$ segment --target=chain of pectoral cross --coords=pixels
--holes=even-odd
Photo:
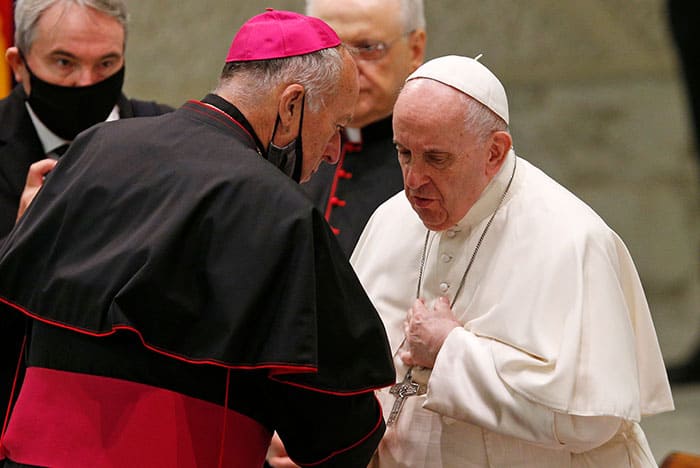
[[[403,380],[391,386],[390,393],[395,396],[395,400],[388,418],[387,419],[387,425],[393,425],[398,418],[405,402],[408,397],[425,394],[427,390],[427,386],[423,384],[419,384],[414,381],[412,375],[413,367],[410,367],[405,375]],[[454,305],[459,294],[462,290],[468,273],[470,270],[484,238],[508,192],[514,177],[517,159],[517,156],[514,161],[513,169],[508,183],[494,211],[482,232],[463,274],[459,285],[450,303],[450,309]],[[417,283],[416,295],[416,299],[420,299],[420,293],[424,270],[427,254],[430,231],[427,230],[420,261],[419,275]],[[406,337],[399,346],[399,350],[405,342]]]

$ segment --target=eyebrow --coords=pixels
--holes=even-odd
[[[62,49],[57,49],[50,52],[50,56],[58,56],[65,57],[77,60],[79,57],[72,53]],[[123,57],[123,53],[111,52],[99,57],[99,60],[103,60],[112,58],[113,59],[118,59]]]
[[[422,150],[422,154],[427,155],[445,155],[449,156],[453,154],[449,151],[436,148],[428,148],[423,151]],[[409,149],[402,145],[401,143],[394,139],[393,144],[397,147],[401,149]]]

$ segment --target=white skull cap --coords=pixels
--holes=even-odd
[[[496,76],[486,67],[477,61],[481,55],[474,58],[452,55],[448,55],[427,61],[406,78],[406,82],[414,79],[423,78],[435,80],[453,88],[469,96],[483,104],[504,120],[508,125],[509,121],[508,104],[505,89]]]

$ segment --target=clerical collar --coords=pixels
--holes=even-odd
[[[390,114],[389,116],[381,120],[372,123],[362,128],[362,138],[364,142],[369,142],[384,139],[388,137],[390,138],[393,136],[392,121],[392,117]]]
[[[222,97],[212,93],[209,93],[200,101],[215,107],[224,112],[241,125],[243,126],[253,139],[261,154],[266,154],[266,149],[257,135],[253,127],[237,107]]]
[[[392,128],[392,117],[391,115],[383,119],[372,123],[360,129],[349,127],[345,129],[345,140],[351,143],[360,144],[384,139],[388,137],[391,138],[393,129]]]
[[[491,180],[482,193],[480,197],[467,213],[456,225],[460,227],[472,227],[478,224],[491,215],[498,205],[509,182],[511,177],[517,156],[511,148],[505,158],[505,160],[496,176]],[[506,203],[513,193],[515,188],[511,187],[503,203]]]
[[[43,148],[44,154],[48,154],[57,148],[70,143],[70,140],[65,140],[54,133],[39,119],[27,101],[25,101],[25,106],[28,112]],[[119,109],[116,104],[105,121],[119,120]]]

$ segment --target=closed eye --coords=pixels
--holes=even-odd
[[[445,153],[426,153],[425,158],[426,162],[436,167],[445,167],[449,165],[452,161],[452,155]]]
[[[397,146],[397,152],[400,162],[405,162],[403,163],[410,161],[411,154],[409,150],[404,149]]]

